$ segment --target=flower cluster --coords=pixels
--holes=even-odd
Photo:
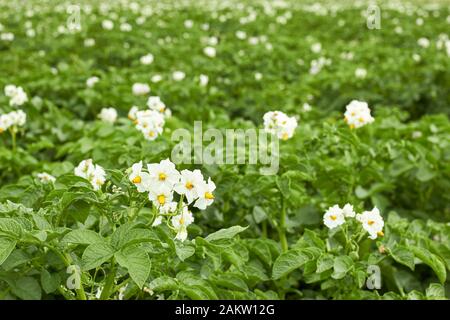
[[[29,100],[28,99],[27,95],[25,92],[22,87],[14,86],[16,85],[6,85],[4,89],[5,95],[10,98],[9,102],[10,106],[20,106]]]
[[[347,218],[354,218],[361,223],[363,229],[369,233],[369,238],[373,240],[384,235],[383,233],[384,221],[378,209],[379,208],[374,207],[371,211],[365,211],[360,214],[356,214],[354,210],[352,205],[346,204],[342,209],[337,205],[330,207],[325,213],[323,217],[323,222],[329,229],[333,229],[345,223]]]
[[[26,115],[23,111],[19,109],[20,110],[10,112],[6,114],[0,115],[0,133],[1,133],[7,130],[11,127],[19,127],[23,126],[26,122]]]
[[[175,238],[184,241],[187,237],[187,227],[195,220],[188,206],[192,204],[198,209],[203,210],[213,203],[214,199],[213,191],[217,188],[210,177],[206,182],[200,170],[183,170],[179,172],[168,158],[158,163],[147,164],[147,170],[144,169],[142,161],[133,164],[129,171],[129,181],[133,183],[136,187],[138,192],[148,192],[148,197],[155,209],[155,218],[153,222],[153,227],[162,223],[164,218],[168,224],[170,219],[171,227],[177,234]],[[178,202],[174,201],[174,197],[175,193],[180,196]]]
[[[147,105],[150,109],[140,111],[138,107],[134,106],[129,110],[128,117],[129,119],[134,121],[136,127],[144,136],[144,138],[151,141],[156,139],[163,131],[163,129],[165,122],[165,118],[171,116],[171,112],[161,100],[159,96],[150,96],[147,101]]]
[[[57,179],[53,176],[45,172],[41,172],[43,173],[38,173],[37,176],[40,182],[44,184],[54,183],[56,180]]]
[[[106,180],[106,174],[103,168],[99,165],[93,163],[92,159],[88,159],[80,162],[80,163],[74,170],[74,174],[87,180],[90,182],[94,190],[99,190]]]
[[[345,122],[348,124],[351,129],[355,128],[359,128],[374,121],[374,119],[371,115],[371,111],[368,106],[366,102],[356,100],[352,100],[346,107],[346,111],[344,115]]]
[[[264,128],[266,132],[276,135],[279,139],[286,140],[292,137],[297,126],[297,119],[294,117],[290,117],[280,111],[272,111],[264,114],[263,118],[264,122]]]

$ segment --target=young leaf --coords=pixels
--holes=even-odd
[[[352,268],[353,264],[353,260],[348,256],[339,256],[334,259],[333,270],[332,278],[336,279],[340,279],[344,278],[348,271]]]
[[[106,243],[101,242],[97,242],[90,245],[86,248],[82,256],[82,270],[89,270],[95,268],[99,266],[108,260],[113,256],[115,251],[113,247]]]
[[[310,248],[293,249],[283,253],[276,259],[273,265],[272,274],[272,278],[276,280],[298,268],[302,266],[307,262],[315,259],[319,256],[320,250],[314,247]]]
[[[217,231],[208,235],[205,239],[205,240],[210,241],[214,241],[224,239],[229,239],[234,237],[235,235],[244,231],[249,227],[247,226],[248,227],[234,226],[229,228],[228,228]]]
[[[142,288],[146,281],[150,273],[151,263],[147,253],[142,249],[138,247],[131,247],[124,250],[115,253],[115,257],[117,261],[121,266],[126,268],[134,282],[141,288]]]
[[[5,238],[0,237],[0,265],[4,264],[3,263],[8,257],[14,249],[16,245],[16,241],[11,239]]]

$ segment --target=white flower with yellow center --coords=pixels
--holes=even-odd
[[[144,138],[151,141],[156,139],[158,135],[163,132],[164,120],[164,116],[160,113],[156,111],[152,110],[146,110],[142,111],[137,111],[135,115],[136,117],[135,123],[138,130],[141,131],[144,136]]]
[[[375,207],[370,211],[365,211],[361,214],[356,215],[356,219],[361,222],[362,226],[369,234],[369,238],[373,240],[384,235],[383,231],[384,223],[383,217],[380,214],[379,210]]]
[[[176,169],[174,164],[168,159],[164,159],[160,163],[148,164],[148,171],[150,175],[152,185],[156,186],[157,188],[162,186],[167,188],[171,190],[180,180],[180,173]]]
[[[99,82],[100,79],[96,76],[95,76],[88,78],[86,81],[86,85],[87,87],[92,88],[95,84]]]
[[[330,229],[333,229],[345,223],[345,217],[343,211],[338,205],[334,205],[334,206],[329,208],[326,212],[323,217],[323,221],[326,226]]]
[[[180,81],[184,79],[185,77],[185,73],[181,71],[174,71],[172,74],[172,76],[173,80],[178,81]]]
[[[213,181],[209,178],[207,183],[204,181],[197,186],[196,186],[198,198],[194,205],[194,207],[196,207],[202,210],[206,209],[207,206],[211,205],[214,201],[214,197],[213,192],[216,188],[216,186]]]
[[[92,159],[88,159],[80,162],[78,166],[74,169],[74,174],[85,179],[88,179],[88,175],[89,177],[94,170],[96,168],[94,167]]]
[[[150,201],[158,208],[159,208],[163,207],[172,202],[173,198],[173,193],[171,188],[166,185],[160,185],[157,187],[152,187],[149,192],[148,196]]]
[[[371,115],[371,111],[368,106],[366,102],[356,100],[352,100],[346,107],[346,111],[344,114],[344,119],[351,129],[355,128],[359,128],[367,124],[374,122],[374,118]]]
[[[263,117],[264,125],[264,129],[266,132],[277,136],[279,139],[286,140],[292,137],[298,124],[296,117],[289,117],[281,111],[272,111],[266,113]]]
[[[166,106],[161,100],[159,96],[150,96],[147,101],[147,106],[152,110],[154,110],[164,114],[165,110],[166,110]]]
[[[25,92],[22,87],[17,87],[13,85],[7,85],[5,88],[5,95],[6,95],[11,98],[9,102],[10,106],[20,106],[29,100],[28,99],[27,95]]]
[[[135,119],[136,121],[136,115],[139,110],[140,109],[136,106],[132,106],[129,111],[128,113],[128,117],[129,119],[134,121]]]
[[[181,173],[180,182],[174,186],[174,190],[179,194],[185,196],[188,204],[192,203],[192,202],[198,198],[198,188],[204,183],[204,179],[202,174],[200,170],[197,169],[193,171],[187,170],[182,170]]]
[[[13,124],[13,122],[9,114],[5,114],[0,116],[0,133],[2,133],[9,129]]]
[[[95,164],[94,169],[90,175],[88,177],[94,190],[99,190],[106,180],[106,174],[104,170],[101,166]]]
[[[182,213],[176,216],[173,216],[171,220],[173,228],[174,228],[177,233],[175,239],[182,241],[185,241],[187,238],[187,227],[194,222],[194,218],[192,214],[188,209],[187,207],[183,207]]]
[[[147,173],[142,171],[142,161],[139,162],[134,164],[133,164],[131,168],[131,172],[129,176],[129,181],[133,183],[137,188],[138,193],[139,192],[144,192],[149,191],[150,187],[150,175]]]
[[[203,51],[204,54],[209,57],[212,58],[216,56],[216,50],[215,48],[211,46],[208,46],[204,48]]]

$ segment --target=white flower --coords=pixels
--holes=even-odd
[[[331,60],[324,57],[320,57],[320,58],[312,60],[310,64],[310,68],[309,73],[313,75],[315,75],[319,73],[322,69],[323,67],[331,64]]]
[[[422,37],[423,38],[419,38],[417,42],[419,46],[421,46],[423,48],[428,48],[430,44],[430,43],[429,39]]]
[[[45,172],[41,173],[38,173],[37,176],[39,178],[40,182],[45,184],[52,183],[56,181],[56,178],[53,176]]]
[[[102,23],[102,28],[106,30],[112,30],[114,26],[114,23],[110,20],[103,20]]]
[[[140,60],[141,64],[145,65],[149,65],[153,63],[154,59],[154,56],[150,53],[146,55],[141,57]]]
[[[193,27],[193,23],[194,24],[192,20],[185,20],[184,23],[185,28],[188,28],[189,29]]]
[[[88,78],[86,81],[86,83],[87,87],[92,88],[100,79],[96,76],[95,76]]]
[[[181,173],[180,182],[174,186],[174,190],[179,194],[185,196],[188,204],[192,203],[192,202],[198,198],[199,187],[201,187],[204,182],[203,174],[197,169],[193,171],[187,170],[182,170]]]
[[[169,159],[165,159],[158,163],[148,164],[148,171],[150,175],[151,179],[152,185],[157,187],[161,186],[165,186],[170,190],[179,182],[180,178],[180,173],[176,169],[174,164]]]
[[[183,209],[182,213],[176,216],[173,216],[171,220],[173,228],[174,228],[177,233],[175,239],[182,241],[186,240],[187,236],[187,227],[194,222],[194,218],[192,214],[188,209],[187,207],[183,207]]]
[[[136,122],[136,128],[144,134],[144,138],[151,141],[157,138],[157,136],[163,132],[164,120],[164,116],[159,112],[152,110],[146,110],[142,111],[137,111],[135,115],[136,117],[135,124]]]
[[[204,54],[207,56],[212,58],[216,56],[216,49],[214,47],[208,46],[203,49]]]
[[[313,53],[317,53],[321,52],[322,48],[322,47],[321,43],[313,43],[315,44],[311,45],[311,50]]]
[[[412,55],[413,60],[416,62],[420,62],[421,58],[421,57],[420,55],[415,53],[415,54]]]
[[[237,31],[236,31],[235,35],[238,39],[242,40],[246,39],[247,35],[245,31],[241,31],[239,30]]]
[[[147,106],[152,110],[159,111],[157,112],[164,113],[166,106],[161,100],[159,96],[150,96],[147,101]]]
[[[312,108],[308,103],[304,103],[302,107],[304,112],[308,112],[312,110]]]
[[[87,47],[93,47],[95,44],[95,39],[92,38],[88,38],[84,40],[84,46]]]
[[[206,209],[207,206],[211,205],[214,201],[214,197],[213,192],[216,188],[216,187],[213,181],[209,178],[207,183],[204,181],[196,186],[198,198],[195,203],[194,206],[202,210]]]
[[[13,41],[14,39],[14,34],[9,32],[5,33],[0,34],[0,39],[3,41]]]
[[[150,187],[150,175],[147,173],[142,171],[142,161],[138,163],[133,164],[131,168],[131,172],[129,176],[129,181],[133,183],[137,188],[137,192],[142,192],[149,191]]]
[[[264,126],[264,130],[269,133],[276,135],[279,139],[286,140],[292,137],[298,124],[296,117],[289,117],[281,111],[272,111],[267,113],[263,115]]]
[[[156,83],[161,81],[162,80],[162,76],[158,74],[156,74],[151,77],[151,82]]]
[[[136,115],[139,110],[140,109],[136,106],[132,106],[129,111],[128,114],[128,118],[131,120],[136,120]]]
[[[104,170],[101,166],[97,165],[95,165],[94,169],[90,176],[89,175],[89,179],[94,190],[99,190],[106,180],[106,174]]]
[[[333,229],[345,223],[345,217],[343,211],[338,205],[334,205],[334,206],[329,208],[326,212],[323,217],[323,221],[326,226],[330,229]]]
[[[384,225],[384,221],[378,209],[379,208],[374,207],[371,211],[365,211],[361,214],[356,215],[357,220],[362,223],[362,227],[369,233],[369,238],[373,240],[380,236],[384,236],[383,229]]]
[[[255,80],[259,81],[261,80],[263,76],[260,72],[257,72],[254,74]]]
[[[83,178],[88,179],[88,178],[94,170],[95,168],[93,164],[92,159],[87,159],[82,161],[81,161],[78,166],[74,169],[74,173],[75,175]]]
[[[342,212],[343,214],[346,218],[352,217],[351,218],[355,217],[356,213],[354,212],[353,205],[352,205],[348,203],[342,208]]]
[[[117,112],[114,108],[110,107],[111,108],[103,108],[98,116],[102,121],[110,123],[114,123],[116,121],[117,117]]]
[[[132,26],[128,23],[122,23],[120,26],[120,30],[123,32],[130,32],[132,30]]]
[[[153,227],[160,225],[162,222],[162,216],[157,216],[152,224]]]
[[[355,76],[358,78],[365,78],[367,74],[367,70],[363,68],[357,68],[355,71]]]
[[[201,74],[199,77],[199,81],[200,85],[204,87],[205,86],[207,85],[209,81],[209,77],[207,75]]]
[[[172,75],[172,78],[176,81],[180,81],[184,79],[185,77],[185,73],[181,71],[174,71]]]
[[[27,95],[23,89],[23,88],[18,86],[12,85],[7,85],[4,90],[6,96],[10,97],[10,101],[9,102],[10,106],[20,106],[26,102],[28,101],[28,99]]]
[[[19,109],[17,111],[13,111],[7,114],[8,117],[11,124],[11,126],[18,126],[20,127],[25,125],[26,121],[26,113]]]
[[[346,107],[346,111],[344,115],[346,123],[348,124],[350,128],[359,128],[374,121],[374,119],[371,115],[370,110],[367,103],[360,101],[356,100],[352,100]]]
[[[0,134],[9,129],[10,126],[12,126],[12,120],[8,113],[3,115],[0,115]]]
[[[148,197],[151,202],[158,208],[165,206],[167,204],[172,202],[173,198],[173,196],[172,187],[162,184],[160,184],[156,186],[151,185],[153,186],[151,187],[149,192]]]
[[[132,87],[132,93],[137,96],[144,95],[148,94],[150,92],[150,88],[148,84],[144,83],[134,83]]]

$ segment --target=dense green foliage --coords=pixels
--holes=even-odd
[[[450,296],[450,159],[450,54],[435,43],[449,30],[450,8],[444,4],[429,7],[394,3],[381,5],[381,29],[368,30],[363,14],[368,5],[330,10],[331,6],[310,7],[291,0],[284,6],[247,2],[241,5],[222,2],[221,6],[150,2],[150,10],[144,10],[146,1],[104,1],[103,10],[98,2],[81,2],[81,31],[72,32],[58,28],[67,24],[66,1],[33,1],[21,3],[0,0],[0,33],[13,32],[14,41],[0,40],[0,88],[13,84],[24,88],[29,100],[20,107],[27,115],[26,124],[19,128],[14,141],[8,131],[0,133],[0,299],[144,299],[440,299]],[[127,169],[137,162],[155,163],[170,157],[175,144],[170,135],[177,128],[193,129],[194,121],[203,120],[203,128],[263,128],[263,114],[275,109],[300,118],[293,138],[280,142],[280,167],[277,175],[261,176],[258,165],[178,165],[177,170],[198,168],[215,182],[214,203],[204,211],[192,210],[195,218],[186,241],[176,240],[170,226],[151,227],[155,211],[146,195],[138,192],[129,179]],[[126,115],[133,104],[143,109],[149,95],[137,96],[132,94],[133,83],[147,83],[172,111],[162,134],[152,141],[145,140]],[[358,212],[378,207],[384,219],[384,236],[370,240],[355,221],[331,230],[323,226],[323,214],[330,206],[351,203]],[[344,107],[353,99],[367,101],[376,121],[359,129],[350,129],[343,120]],[[106,169],[106,183],[97,192],[87,180],[74,175],[74,168],[86,158]],[[367,289],[366,282],[373,264],[381,269],[381,289]],[[103,107],[114,107],[120,115],[114,124],[97,119]],[[311,61],[323,57],[331,60],[316,74],[310,73]],[[9,105],[9,97],[0,93],[0,116],[18,108]],[[217,37],[215,58],[203,54],[209,37]],[[73,275],[81,277],[81,287],[70,291],[66,282]],[[44,171],[57,178],[54,183],[43,183],[36,175]],[[171,74],[181,69],[187,78],[174,82]],[[144,66],[139,59],[150,52],[155,60]],[[114,21],[114,30],[102,29],[102,20]],[[95,75],[101,80],[92,87],[86,86],[86,80]],[[206,87],[198,83],[202,73],[210,77]],[[127,21],[133,29],[122,32],[118,26]],[[417,45],[420,38],[430,39],[429,47]],[[365,78],[354,75],[357,68],[366,69]],[[238,39],[235,32],[246,31],[247,39]],[[321,43],[320,53],[310,49],[315,43]],[[163,79],[157,83],[149,79],[158,73]],[[93,46],[84,45],[89,38],[96,39]],[[302,106],[306,103],[312,106],[310,112]],[[342,58],[351,51],[353,59]],[[187,29],[186,19],[194,23]],[[140,3],[138,10],[130,3]]]

